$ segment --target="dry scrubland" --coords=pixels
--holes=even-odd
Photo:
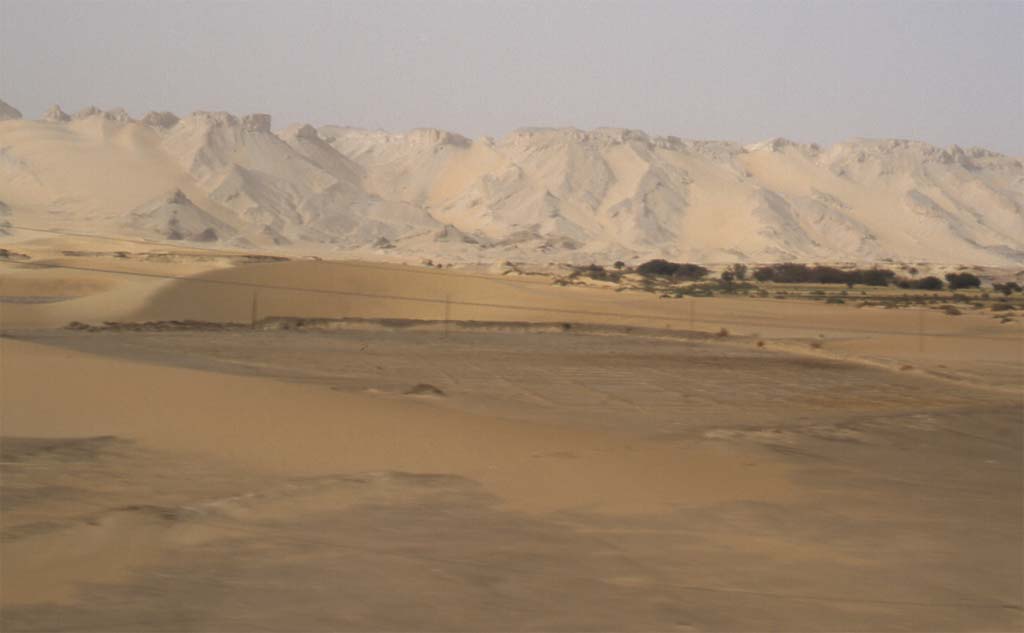
[[[965,300],[918,290],[764,285],[695,298],[691,284],[626,274],[615,283],[572,271],[507,270],[502,274],[359,262],[281,261],[127,244],[64,237],[18,241],[0,267],[2,463],[1,625],[5,631],[52,630],[724,630],[1019,630],[1021,626],[1021,310],[979,290],[962,291]]]

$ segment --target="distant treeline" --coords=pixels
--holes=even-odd
[[[751,274],[756,281],[801,284],[835,284],[877,286],[895,285],[902,288],[938,291],[948,286],[951,290],[980,287],[982,281],[976,275],[966,272],[945,274],[946,284],[938,277],[909,278],[899,277],[895,271],[876,267],[860,269],[842,269],[831,266],[801,264],[797,263],[781,263],[756,267]],[[662,259],[653,259],[637,266],[635,272],[645,276],[659,276],[681,281],[696,281],[706,278],[710,270],[697,264],[672,262]],[[721,274],[724,281],[742,280],[747,277],[747,266],[737,263]],[[1014,282],[995,289],[1008,294],[1019,288]],[[603,267],[593,266],[594,272],[604,272]],[[617,261],[615,267],[621,270],[625,265]]]
[[[805,283],[886,286],[895,280],[897,274],[892,270],[876,268],[844,270],[829,266],[809,266],[804,264],[786,263],[757,267],[753,273],[755,279],[762,282],[769,281],[781,283]]]
[[[676,263],[661,259],[654,259],[640,265],[636,268],[636,272],[643,275],[652,275],[669,277],[680,280],[688,281],[695,281],[704,278],[710,271],[706,268],[697,264],[685,263]]]
[[[942,280],[934,276],[928,276],[920,279],[910,279],[902,278],[896,281],[896,285],[902,288],[909,289],[931,290],[935,291],[944,289],[944,284]]]

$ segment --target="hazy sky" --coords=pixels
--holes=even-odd
[[[519,126],[629,127],[685,137],[754,141],[774,136],[828,143],[856,136],[916,138],[939,144],[979,145],[1021,156],[1024,150],[1024,1],[989,2],[567,2],[425,2],[172,2],[76,2],[0,0],[0,97],[34,118],[54,102],[73,112],[89,104],[126,107],[136,117],[151,109],[168,109],[181,114],[201,109],[273,113],[276,128],[295,121],[400,130],[415,127],[439,127],[471,135],[501,135]]]

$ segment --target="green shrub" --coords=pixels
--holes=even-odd
[[[576,267],[570,275],[570,279],[574,279],[581,276],[601,281],[619,282],[621,278],[621,273],[617,271],[608,271],[602,266],[595,264],[591,264],[587,266]]]
[[[748,268],[745,264],[737,263],[730,266],[727,272],[730,272],[735,279],[742,281],[747,278]]]
[[[769,281],[781,283],[810,283],[835,284],[885,286],[895,279],[895,272],[890,270],[877,268],[865,269],[843,270],[829,266],[810,266],[803,264],[787,263],[758,267],[753,274],[754,278],[759,281]]]
[[[955,290],[965,288],[980,287],[982,281],[977,276],[971,273],[964,272],[962,273],[949,273],[944,276],[947,281],[951,290]]]
[[[709,270],[702,266],[696,264],[684,263],[676,263],[661,259],[654,259],[639,265],[635,270],[639,273],[646,276],[659,276],[668,277],[679,280],[686,280],[695,281],[703,278],[708,274]]]
[[[908,289],[930,290],[934,291],[943,289],[944,283],[938,277],[932,276],[928,276],[920,279],[901,279],[897,282],[897,286]]]

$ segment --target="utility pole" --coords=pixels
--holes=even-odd
[[[445,297],[444,322],[444,329],[443,338],[447,339],[449,331],[450,309],[450,296],[446,294]]]
[[[925,309],[920,308],[918,314],[918,330],[919,348],[919,352],[924,352],[924,341],[923,337],[924,329],[924,321]]]
[[[256,325],[258,318],[258,303],[259,289],[254,290],[252,295],[251,310],[251,329],[256,329]]]

